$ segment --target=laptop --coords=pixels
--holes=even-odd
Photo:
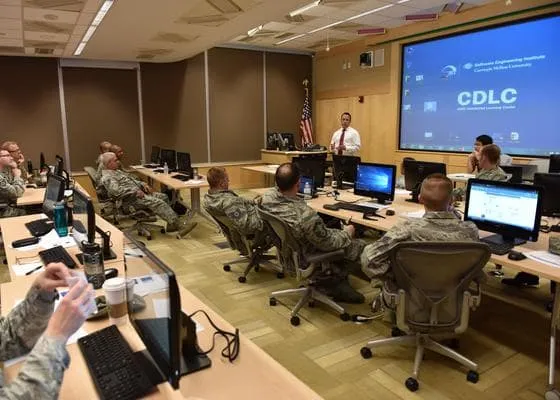
[[[312,198],[313,198],[317,197],[317,193],[315,189],[314,182],[314,177],[302,176],[300,178],[300,184],[298,190],[298,196],[303,197],[304,195],[304,189],[307,182],[310,185],[311,189],[311,194]]]

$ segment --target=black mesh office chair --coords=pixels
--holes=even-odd
[[[237,279],[241,283],[245,283],[247,276],[251,270],[258,271],[261,266],[266,266],[277,273],[278,278],[284,278],[284,268],[279,264],[272,263],[271,260],[278,259],[276,255],[265,254],[268,249],[263,247],[264,243],[257,243],[255,235],[244,235],[235,229],[231,220],[229,217],[206,210],[216,222],[233,250],[237,250],[241,253],[241,257],[224,263],[223,266],[224,271],[231,271],[231,265],[243,263],[248,263],[242,275]]]
[[[274,307],[277,303],[277,297],[296,295],[302,295],[291,312],[291,324],[295,326],[300,325],[299,311],[306,303],[312,305],[317,301],[321,302],[337,312],[343,321],[347,321],[351,318],[344,308],[319,290],[318,274],[324,271],[325,265],[329,262],[344,259],[344,249],[328,252],[322,252],[311,254],[305,254],[302,250],[298,241],[292,234],[292,230],[288,224],[274,215],[259,209],[259,214],[265,223],[267,223],[271,230],[276,236],[277,248],[280,254],[280,259],[286,271],[296,276],[297,280],[304,284],[300,288],[275,291],[270,294],[269,304]]]
[[[480,275],[490,256],[490,250],[486,244],[478,242],[404,242],[396,245],[390,253],[391,267],[395,277],[396,287],[386,282],[383,289],[383,298],[387,307],[396,311],[397,327],[407,335],[370,341],[360,351],[363,358],[368,359],[372,357],[372,349],[387,345],[403,345],[416,347],[416,352],[412,376],[406,380],[405,385],[411,391],[418,390],[418,371],[423,358],[424,349],[428,349],[450,358],[469,368],[466,379],[474,383],[478,382],[477,364],[450,348],[440,344],[435,340],[455,336],[466,331],[469,321],[470,309],[475,309],[480,303],[480,287],[476,279]],[[476,288],[473,294],[468,288],[474,281]]]

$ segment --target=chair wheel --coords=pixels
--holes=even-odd
[[[246,277],[242,276],[241,275],[238,279],[239,283],[245,283],[246,281]]]
[[[161,228],[160,231],[160,233],[165,234],[166,232],[165,228]]]
[[[151,235],[146,237],[147,239],[147,240],[151,241],[152,240],[152,236]]]
[[[142,231],[137,231],[138,236],[142,237],[143,236]]]
[[[311,308],[314,308],[315,306],[315,302],[312,300],[308,302],[308,306]]]
[[[545,393],[545,400],[560,400],[560,392],[554,389],[550,390]]]
[[[276,306],[277,304],[277,300],[273,297],[269,299],[269,305],[272,306]]]
[[[372,352],[370,348],[366,347],[362,347],[360,350],[360,352],[361,356],[365,359],[370,359],[372,356]]]
[[[231,271],[231,266],[229,265],[224,265],[223,268],[223,270],[227,272]]]
[[[418,382],[415,378],[410,377],[405,381],[405,385],[411,392],[415,392],[417,391],[419,387],[419,383]]]
[[[467,381],[474,383],[477,383],[479,380],[479,376],[478,372],[474,371],[475,370],[470,370],[467,374],[466,379],[467,377]]]
[[[255,266],[254,269],[254,271],[258,272],[260,270],[260,266]]]
[[[393,327],[391,331],[391,335],[392,337],[396,337],[403,336],[404,334],[404,332],[397,327]]]
[[[340,317],[342,321],[349,321],[351,318],[350,314],[346,312],[345,312],[341,314],[340,313]]]
[[[282,272],[278,272],[276,275],[278,279],[283,279],[285,276],[286,275]]]
[[[296,326],[300,325],[300,318],[298,316],[295,316],[291,317],[290,321],[291,325]]]

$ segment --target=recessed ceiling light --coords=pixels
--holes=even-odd
[[[259,26],[248,31],[247,34],[250,37],[254,36],[256,33],[263,29],[263,25],[259,25]]]
[[[290,17],[294,17],[295,16],[303,13],[317,6],[321,3],[322,0],[317,0],[310,3],[289,13]]]
[[[88,29],[82,38],[80,43],[74,52],[74,56],[80,56],[83,50],[95,31],[109,10],[112,6],[115,0],[105,0]]]

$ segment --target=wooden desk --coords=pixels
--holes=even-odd
[[[2,233],[6,255],[7,262],[10,273],[11,280],[13,281],[23,278],[16,275],[12,267],[16,263],[19,258],[33,258],[41,249],[26,251],[21,251],[11,247],[11,243],[15,240],[29,237],[30,235],[24,224],[27,222],[45,217],[40,214],[33,214],[24,216],[0,219],[0,229]],[[96,214],[96,225],[104,231],[109,231],[111,234],[110,239],[112,243],[112,249],[118,257],[114,260],[105,261],[106,267],[113,267],[113,264],[123,261],[123,234],[122,232],[100,216]],[[77,269],[81,269],[82,266],[74,255],[81,253],[77,245],[66,249],[69,254],[75,259]],[[102,243],[99,237],[95,241]]]
[[[274,164],[282,164],[288,162],[292,162],[292,157],[297,157],[301,155],[318,154],[328,154],[328,151],[313,152],[291,151],[287,151],[271,150],[261,149],[261,160],[263,163]]]
[[[240,334],[240,355],[233,364],[221,357],[220,350],[223,343],[218,339],[218,345],[209,355],[212,361],[212,367],[181,378],[179,389],[175,392],[167,382],[158,385],[157,392],[145,398],[177,398],[218,400],[223,399],[268,399],[277,400],[308,399],[312,400],[322,398],[312,390],[242,334]],[[70,368],[65,372],[60,394],[60,399],[93,399],[98,397],[94,385],[85,362],[77,344],[71,344],[66,347],[71,357]],[[14,306],[16,301],[23,298],[34,279],[22,279],[1,286],[2,315],[5,316]],[[204,309],[219,327],[229,331],[235,331],[232,326],[186,289],[179,286],[182,310],[187,313],[200,309]],[[128,323],[118,328],[134,351],[144,350],[145,346],[131,325]],[[199,345],[204,349],[211,347],[213,329],[204,317],[194,319],[205,328],[198,335]],[[85,322],[84,330],[90,333],[108,326],[109,320]],[[15,378],[23,362],[4,369],[7,384]],[[132,258],[126,263],[143,263],[142,258]],[[123,263],[118,267],[122,271]]]
[[[45,188],[26,188],[22,196],[17,199],[17,206],[25,206],[42,204],[44,200]]]
[[[142,167],[134,167],[135,171],[147,177],[151,186],[154,180],[155,181],[170,188],[173,193],[172,203],[177,200],[177,192],[186,189],[190,189],[191,199],[191,207],[194,212],[201,212],[200,201],[200,188],[207,187],[209,186],[205,177],[201,176],[198,180],[181,181],[172,177],[178,173],[173,173],[167,174],[154,172],[150,169]]]
[[[279,165],[275,164],[267,164],[269,165],[254,166],[242,167],[243,170],[251,171],[265,174],[265,184],[268,188],[274,186],[274,176]]]

